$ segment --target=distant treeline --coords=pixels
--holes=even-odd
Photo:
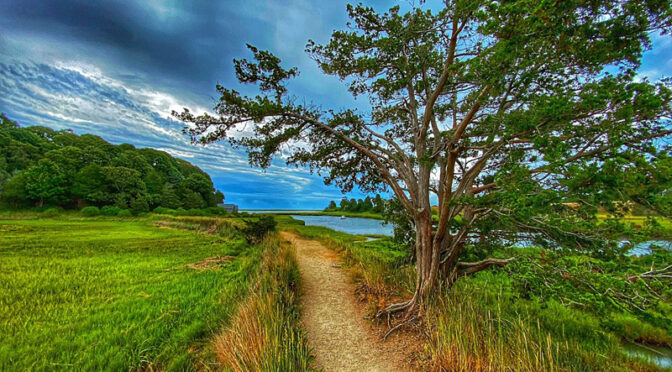
[[[165,152],[147,148],[138,149],[129,144],[113,145],[97,136],[87,134],[79,136],[67,130],[56,131],[42,126],[21,127],[3,114],[0,118],[0,202],[4,207],[17,208],[48,205],[69,208],[79,208],[87,206],[113,206],[123,209],[130,209],[134,212],[144,212],[157,207],[190,209],[212,207],[223,201],[225,195],[215,190],[210,175],[186,161],[174,158]]]
[[[374,198],[368,196],[364,199],[351,199],[343,198],[337,206],[336,201],[331,201],[324,211],[333,211],[356,212],[364,212],[381,213],[384,211],[386,200],[382,198],[378,193]]]

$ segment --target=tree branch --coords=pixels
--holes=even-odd
[[[497,266],[502,267],[515,260],[515,256],[507,259],[497,259],[491,258],[476,262],[459,262],[456,264],[457,272],[457,278],[473,274],[486,269],[492,266]]]

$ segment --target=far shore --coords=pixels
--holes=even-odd
[[[308,210],[286,209],[241,209],[240,212],[252,212],[250,213],[268,212],[269,214],[290,215],[317,216],[341,216],[357,218],[364,218],[382,220],[384,219],[382,215],[376,213],[366,212],[355,212],[333,211]]]

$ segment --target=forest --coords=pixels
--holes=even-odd
[[[165,152],[147,148],[138,149],[129,144],[114,145],[97,136],[87,134],[79,135],[67,130],[58,131],[40,126],[23,127],[2,114],[0,126],[0,202],[4,208],[16,208],[56,206],[68,209],[78,209],[89,206],[98,207],[109,206],[121,209],[129,209],[135,214],[149,211],[159,207],[174,209],[195,209],[214,207],[224,199],[223,193],[215,189],[210,176],[199,168],[184,160],[175,158]]]

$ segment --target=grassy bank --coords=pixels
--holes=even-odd
[[[245,301],[234,316],[229,326],[214,339],[212,346],[218,362],[223,368],[241,372],[254,371],[310,371],[309,365],[312,359],[311,351],[307,345],[307,340],[300,326],[300,315],[298,307],[298,296],[300,277],[294,253],[288,243],[280,241],[277,236],[267,237],[263,244],[266,246],[260,275]]]
[[[53,219],[25,219],[33,216],[12,214],[12,219],[0,220],[0,332],[3,338],[0,348],[0,370],[125,370],[143,368],[185,370],[193,367],[194,359],[190,350],[207,340],[220,325],[232,316],[260,265],[263,249],[249,246],[244,239],[225,226],[206,234],[186,229],[162,228],[152,219],[85,219],[69,214]],[[184,220],[182,228],[195,222]]]
[[[485,271],[461,280],[449,291],[443,291],[433,299],[424,318],[425,331],[427,335],[426,353],[422,358],[427,370],[440,371],[655,371],[662,369],[647,361],[626,355],[621,346],[622,341],[635,341],[671,347],[672,292],[666,283],[627,279],[636,274],[672,261],[669,254],[664,252],[651,256],[602,260],[582,255],[571,255],[563,258],[538,249],[530,248],[498,253],[504,257],[515,253],[520,259],[505,268]],[[410,296],[413,286],[414,273],[408,254],[386,239],[366,243],[360,238],[321,227],[308,226],[286,219],[279,226],[308,238],[317,239],[341,253],[360,286],[359,291],[370,305],[372,313],[395,300]],[[659,297],[636,300],[646,285],[651,286]]]

